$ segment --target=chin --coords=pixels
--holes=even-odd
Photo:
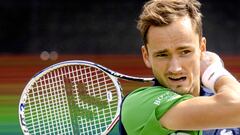
[[[178,86],[174,88],[171,88],[173,91],[177,93],[182,95],[185,94],[193,94],[191,88],[188,87]]]

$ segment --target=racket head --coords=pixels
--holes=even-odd
[[[33,77],[26,85],[22,93],[19,104],[19,120],[21,128],[24,134],[44,134],[48,133],[55,134],[97,134],[101,135],[109,132],[117,122],[119,118],[120,108],[122,97],[122,88],[117,78],[107,73],[97,66],[98,64],[86,61],[76,60],[71,60],[58,63],[46,68],[35,75]]]

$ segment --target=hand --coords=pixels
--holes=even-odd
[[[215,89],[215,84],[218,79],[223,76],[227,76],[235,80],[235,79],[231,74],[231,73],[227,71],[224,67],[223,62],[219,56],[215,53],[211,52],[205,52],[201,57],[200,69],[201,77],[201,81],[203,85],[204,86],[209,89],[216,93],[219,90]]]
[[[216,62],[220,64],[218,65],[224,66],[222,59],[215,53],[208,51],[207,51],[202,55],[200,65],[200,72],[201,78],[203,74],[208,67],[212,64]]]

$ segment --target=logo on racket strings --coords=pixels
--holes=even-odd
[[[71,114],[75,117],[82,117],[88,119],[94,119],[94,116],[97,116],[99,112],[99,111],[103,111],[105,109],[109,107],[109,104],[113,99],[112,93],[109,91],[107,91],[105,96],[101,94],[92,93],[89,87],[87,87],[84,83],[78,82],[74,82],[69,79],[64,78],[65,86],[67,92],[69,105],[71,112]]]

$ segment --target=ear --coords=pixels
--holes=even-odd
[[[144,44],[141,48],[143,60],[145,64],[148,68],[151,68],[151,63],[149,59],[149,56],[147,48]]]
[[[205,55],[206,49],[206,38],[204,37],[202,37],[200,43],[200,47],[199,45],[200,49],[200,53],[201,51],[200,55],[202,56],[200,56],[202,60]]]
[[[200,44],[200,48],[201,52],[205,52],[206,50],[206,38],[204,37],[202,37]]]

